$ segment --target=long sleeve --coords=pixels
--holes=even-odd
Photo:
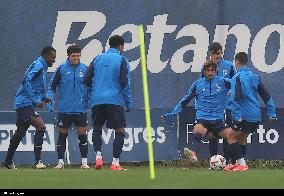
[[[179,102],[172,110],[172,111],[165,114],[163,115],[167,117],[175,115],[181,112],[184,106],[186,106],[192,98],[196,96],[196,89],[195,82],[190,88],[188,92]]]
[[[276,118],[276,111],[275,106],[273,100],[271,96],[264,86],[262,82],[261,82],[259,78],[258,92],[261,97],[266,105],[267,105],[267,115],[270,117]]]
[[[236,78],[235,86],[232,86],[231,92],[232,92],[230,99],[230,103],[232,108],[232,117],[233,121],[239,121],[241,118],[241,111],[239,105],[239,104],[241,100],[241,84],[240,77],[239,74]]]
[[[235,66],[231,66],[229,74],[229,77],[230,79],[234,77],[233,76],[236,74],[236,70]]]
[[[88,109],[89,105],[89,101],[92,88],[92,83],[94,75],[94,69],[95,63],[94,65],[95,61],[99,58],[94,58],[88,67],[86,72],[85,72],[83,84],[85,84],[85,86],[86,90],[82,91],[84,92],[82,96],[82,101],[84,105],[85,109]]]
[[[42,74],[43,68],[43,66],[39,64],[32,64],[27,71],[26,75],[22,83],[23,87],[27,93],[29,97],[32,101],[33,105],[35,106],[41,102],[42,101],[41,97],[35,95],[35,92],[32,86],[32,80],[37,77],[38,77]]]
[[[130,86],[131,82],[130,77],[130,67],[128,62],[123,56],[122,58],[120,70],[120,84],[122,89],[122,93],[125,104],[127,110],[130,110],[133,106],[133,99],[131,95],[131,91]]]
[[[93,59],[88,68],[87,69],[87,70],[84,76],[84,83],[86,86],[91,88],[92,84],[92,82],[94,75],[94,62],[96,59],[97,58]]]
[[[85,84],[83,84],[83,88],[84,88],[82,96],[82,102],[84,106],[85,109],[87,110],[89,106],[90,91],[91,87],[89,87]]]
[[[60,71],[60,67],[58,67],[54,73],[49,84],[48,89],[48,96],[51,100],[51,103],[48,104],[48,107],[49,111],[53,111],[54,109],[55,97],[56,89],[58,85],[60,82],[61,78]]]

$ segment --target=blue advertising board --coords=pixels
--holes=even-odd
[[[49,71],[48,79],[57,66],[65,60],[67,47],[73,44],[79,44],[82,48],[82,62],[88,65],[95,56],[108,49],[108,38],[115,34],[122,34],[126,41],[124,55],[129,59],[131,70],[131,88],[134,100],[134,110],[129,114],[128,121],[130,127],[126,130],[129,134],[133,134],[133,148],[131,142],[124,146],[125,152],[122,159],[126,161],[147,159],[146,143],[140,138],[145,129],[143,111],[144,105],[140,59],[138,25],[143,24],[145,32],[145,41],[148,75],[150,105],[153,113],[157,112],[153,117],[153,128],[156,133],[163,131],[158,130],[160,122],[158,116],[173,107],[186,93],[192,83],[200,77],[200,69],[208,56],[208,46],[215,41],[220,42],[223,47],[225,60],[233,61],[236,53],[242,51],[247,52],[249,56],[249,67],[258,74],[273,97],[279,113],[277,123],[271,127],[264,119],[261,123],[259,138],[264,139],[265,143],[250,143],[249,148],[254,149],[252,154],[248,151],[248,158],[283,159],[283,153],[275,149],[280,149],[283,145],[280,133],[276,144],[269,144],[270,136],[276,135],[275,129],[279,134],[283,126],[282,109],[284,105],[283,81],[284,77],[283,71],[284,47],[283,43],[284,35],[284,2],[279,0],[270,1],[262,0],[218,0],[214,1],[202,0],[180,0],[176,1],[168,0],[122,0],[118,1],[84,0],[60,1],[40,0],[11,1],[1,0],[0,8],[1,42],[0,52],[2,57],[0,64],[1,69],[0,86],[1,93],[0,100],[1,151],[0,158],[4,157],[1,149],[7,149],[8,142],[15,129],[15,116],[12,105],[13,98],[27,68],[40,54],[41,49],[47,45],[52,45],[57,51],[57,58],[55,64]],[[79,162],[79,154],[75,131],[70,133],[70,162]],[[165,148],[169,149],[174,145],[173,141],[169,141],[169,145],[157,143],[154,149],[164,148],[155,153],[156,159],[173,159],[172,153],[163,154]],[[49,149],[52,154],[48,162],[55,162],[56,132],[46,136],[54,139],[53,143],[46,142],[44,149]],[[17,153],[30,154],[26,156],[17,156],[20,162],[28,163],[27,157],[31,155],[32,147],[23,145]],[[108,144],[104,147],[107,158],[111,156],[111,144],[113,137],[110,130],[104,130]],[[53,119],[44,109],[43,116],[46,121],[48,129],[52,130],[54,124]],[[32,128],[27,134],[26,143],[32,145]],[[184,122],[182,113],[179,118],[180,126]],[[92,154],[90,145],[90,159],[93,159]],[[131,140],[126,136],[126,143]],[[207,150],[202,155],[205,159]],[[176,127],[169,126],[172,131]],[[91,136],[90,126],[89,143]],[[143,143],[134,143],[139,140]]]

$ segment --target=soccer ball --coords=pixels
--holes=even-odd
[[[221,155],[215,155],[211,157],[210,160],[210,168],[213,170],[222,170],[226,165],[226,159]]]

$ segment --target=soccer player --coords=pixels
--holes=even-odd
[[[243,171],[248,169],[244,157],[245,152],[243,152],[239,144],[246,145],[247,136],[251,133],[256,132],[260,122],[261,118],[261,112],[260,105],[257,94],[259,94],[268,108],[267,113],[270,121],[276,120],[276,112],[274,103],[271,96],[265,88],[261,81],[259,76],[252,72],[247,66],[248,60],[247,53],[241,52],[235,55],[235,65],[237,69],[237,73],[232,79],[232,92],[231,99],[232,113],[233,125],[231,130],[229,131],[227,139],[229,144],[230,153],[233,159],[238,161],[234,165],[230,165],[224,168],[224,170]]]
[[[178,103],[172,111],[165,114],[160,117],[163,121],[166,117],[174,115],[182,111],[183,107],[185,107],[191,99],[195,97],[196,121],[194,127],[193,132],[195,136],[192,140],[192,150],[185,148],[184,154],[189,157],[193,160],[197,162],[197,155],[198,147],[201,142],[200,138],[206,134],[211,132],[215,137],[227,139],[226,138],[229,128],[225,127],[224,116],[224,112],[229,89],[230,89],[230,81],[222,77],[216,76],[217,65],[214,61],[210,60],[205,63],[204,68],[204,73],[205,77],[201,78],[193,83],[185,97]]]
[[[217,42],[213,42],[209,47],[209,50],[210,58],[213,62],[217,63],[217,68],[216,75],[222,77],[230,79],[235,75],[236,71],[235,67],[232,62],[223,59],[223,52],[221,44]],[[213,134],[209,133],[209,149],[211,157],[214,155],[218,154],[218,140]],[[227,125],[230,126],[231,122],[232,122],[230,105],[228,103],[229,99],[229,95],[227,98],[227,103],[225,113],[225,120]],[[223,140],[223,148],[224,156],[226,160],[226,164],[228,164],[230,160],[229,146],[227,140]],[[203,68],[201,72],[202,76],[203,77],[204,77]]]
[[[16,150],[20,142],[25,135],[28,128],[32,125],[36,130],[34,137],[34,144],[35,166],[36,169],[45,169],[46,167],[41,161],[41,154],[44,134],[46,130],[45,124],[43,120],[36,111],[38,109],[42,109],[45,103],[49,103],[50,99],[45,94],[45,89],[47,70],[55,62],[56,54],[56,50],[50,46],[46,46],[41,52],[41,56],[36,59],[29,67],[26,72],[23,80],[14,98],[14,109],[16,110],[17,116],[16,123],[17,129],[15,133],[11,138],[7,154],[5,159],[2,163],[2,165],[9,169],[17,169],[14,164],[13,159]]]
[[[102,143],[102,128],[105,123],[107,128],[115,129],[115,138],[113,144],[113,159],[111,167],[111,170],[125,170],[119,163],[119,160],[122,150],[124,142],[126,121],[124,112],[129,112],[132,107],[133,100],[131,95],[130,84],[130,67],[127,59],[120,54],[124,48],[124,40],[122,36],[114,35],[109,38],[109,42],[110,48],[104,53],[98,56],[91,62],[85,77],[85,83],[92,88],[90,95],[90,104],[92,108],[93,132],[92,140],[93,140],[94,149],[96,156],[96,163],[95,168],[99,170],[103,168],[103,163],[101,147]]]
[[[56,89],[58,89],[59,94],[58,107],[58,124],[59,130],[57,147],[58,157],[58,165],[54,168],[59,169],[64,169],[64,156],[66,148],[66,139],[68,135],[68,131],[74,122],[74,124],[77,130],[80,151],[82,159],[81,169],[91,169],[87,164],[88,145],[87,134],[87,112],[86,112],[88,105],[88,90],[87,86],[83,83],[84,79],[84,75],[87,70],[87,66],[80,62],[81,54],[81,49],[78,45],[73,45],[68,47],[67,52],[68,57],[66,61],[60,65],[58,67],[54,73],[48,87],[48,94],[51,98],[53,103],[55,98]],[[54,105],[52,104],[50,107],[50,111],[54,111]]]

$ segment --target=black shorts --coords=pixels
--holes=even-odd
[[[231,127],[232,123],[232,113],[231,109],[226,109],[225,112],[226,115],[225,118],[226,125],[229,127]]]
[[[224,121],[222,120],[211,120],[197,119],[197,124],[200,124],[204,126],[208,131],[208,132],[212,132],[215,137],[220,138],[219,133],[223,131],[223,130],[227,128]]]
[[[99,104],[101,105],[96,105],[93,107],[92,108],[92,114],[93,126],[96,127],[102,127],[106,122],[106,127],[112,129],[122,128],[126,127],[126,121],[125,117],[124,110],[121,106],[117,105],[109,104]]]
[[[37,118],[39,115],[35,110],[33,106],[26,106],[24,107],[23,107],[16,109],[17,116],[16,119],[16,124],[17,126],[24,125],[30,125],[31,122],[31,118]]]
[[[241,131],[245,133],[252,133],[256,132],[259,126],[259,121],[257,122],[249,122],[245,120],[242,120],[238,126],[240,129],[234,131]]]
[[[88,123],[87,118],[87,113],[76,113],[72,114],[66,113],[58,113],[58,127],[60,128],[64,128],[69,129],[72,125],[73,122],[76,127],[86,127]]]

